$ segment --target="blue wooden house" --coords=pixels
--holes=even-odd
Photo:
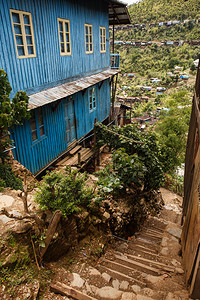
[[[31,120],[24,120],[23,126],[15,126],[11,133],[16,147],[13,151],[14,157],[34,174],[38,174],[56,159],[66,152],[72,142],[79,139],[89,133],[93,128],[95,118],[101,122],[110,116],[111,108],[111,89],[112,83],[117,75],[116,63],[112,61],[114,68],[110,68],[109,33],[109,25],[131,23],[125,4],[117,0],[73,0],[0,0],[0,15],[1,19],[0,36],[1,40],[0,47],[0,68],[5,70],[13,90],[11,97],[19,90],[26,91],[29,96],[29,108],[31,112]]]

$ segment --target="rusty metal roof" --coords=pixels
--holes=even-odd
[[[128,11],[126,6],[128,5],[120,1],[116,0],[109,0],[109,25],[114,25],[127,24],[131,24],[131,19]]]
[[[108,69],[108,70],[89,76],[80,78],[80,79],[62,84],[63,85],[56,86],[36,93],[29,96],[29,104],[28,109],[31,110],[45,105],[74,94],[78,92],[88,88],[93,85],[97,83],[107,79],[120,72],[118,71],[120,70],[112,69]]]

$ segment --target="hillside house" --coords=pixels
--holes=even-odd
[[[33,1],[29,0],[10,0],[6,1],[0,0],[0,15],[2,22],[0,32],[1,41],[0,46],[0,68],[5,70],[13,90],[11,97],[19,90],[26,91],[29,96],[29,109],[31,113],[31,120],[24,120],[23,126],[15,126],[11,133],[15,148],[13,152],[15,158],[34,174],[37,174],[66,152],[70,145],[90,132],[93,128],[95,118],[102,122],[110,116],[111,110],[111,87],[116,85],[115,81],[119,71],[114,61],[115,70],[110,68],[109,35],[109,25],[124,24],[130,24],[130,19],[125,5],[117,0],[101,0],[97,1],[87,0],[78,0],[74,1],[64,0]]]

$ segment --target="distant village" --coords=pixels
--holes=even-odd
[[[187,19],[182,22],[177,20],[172,21],[168,21],[156,23],[142,24],[131,24],[119,26],[115,27],[115,31],[121,30],[125,30],[135,28],[144,28],[148,26],[150,27],[154,27],[159,26],[159,27],[164,26],[173,26],[177,25],[186,24],[192,21],[194,23],[200,23],[200,18],[198,19]]]

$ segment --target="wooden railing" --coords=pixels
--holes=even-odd
[[[190,297],[196,299],[200,299],[200,66],[198,66],[195,89],[189,129],[186,153],[185,165],[184,186],[183,216],[182,221],[183,225],[182,238],[181,240],[182,244],[183,261],[186,277],[186,282],[190,288]]]
[[[119,53],[115,54],[116,53],[111,53],[110,56],[110,65],[112,69],[119,69],[119,56],[120,58]]]

